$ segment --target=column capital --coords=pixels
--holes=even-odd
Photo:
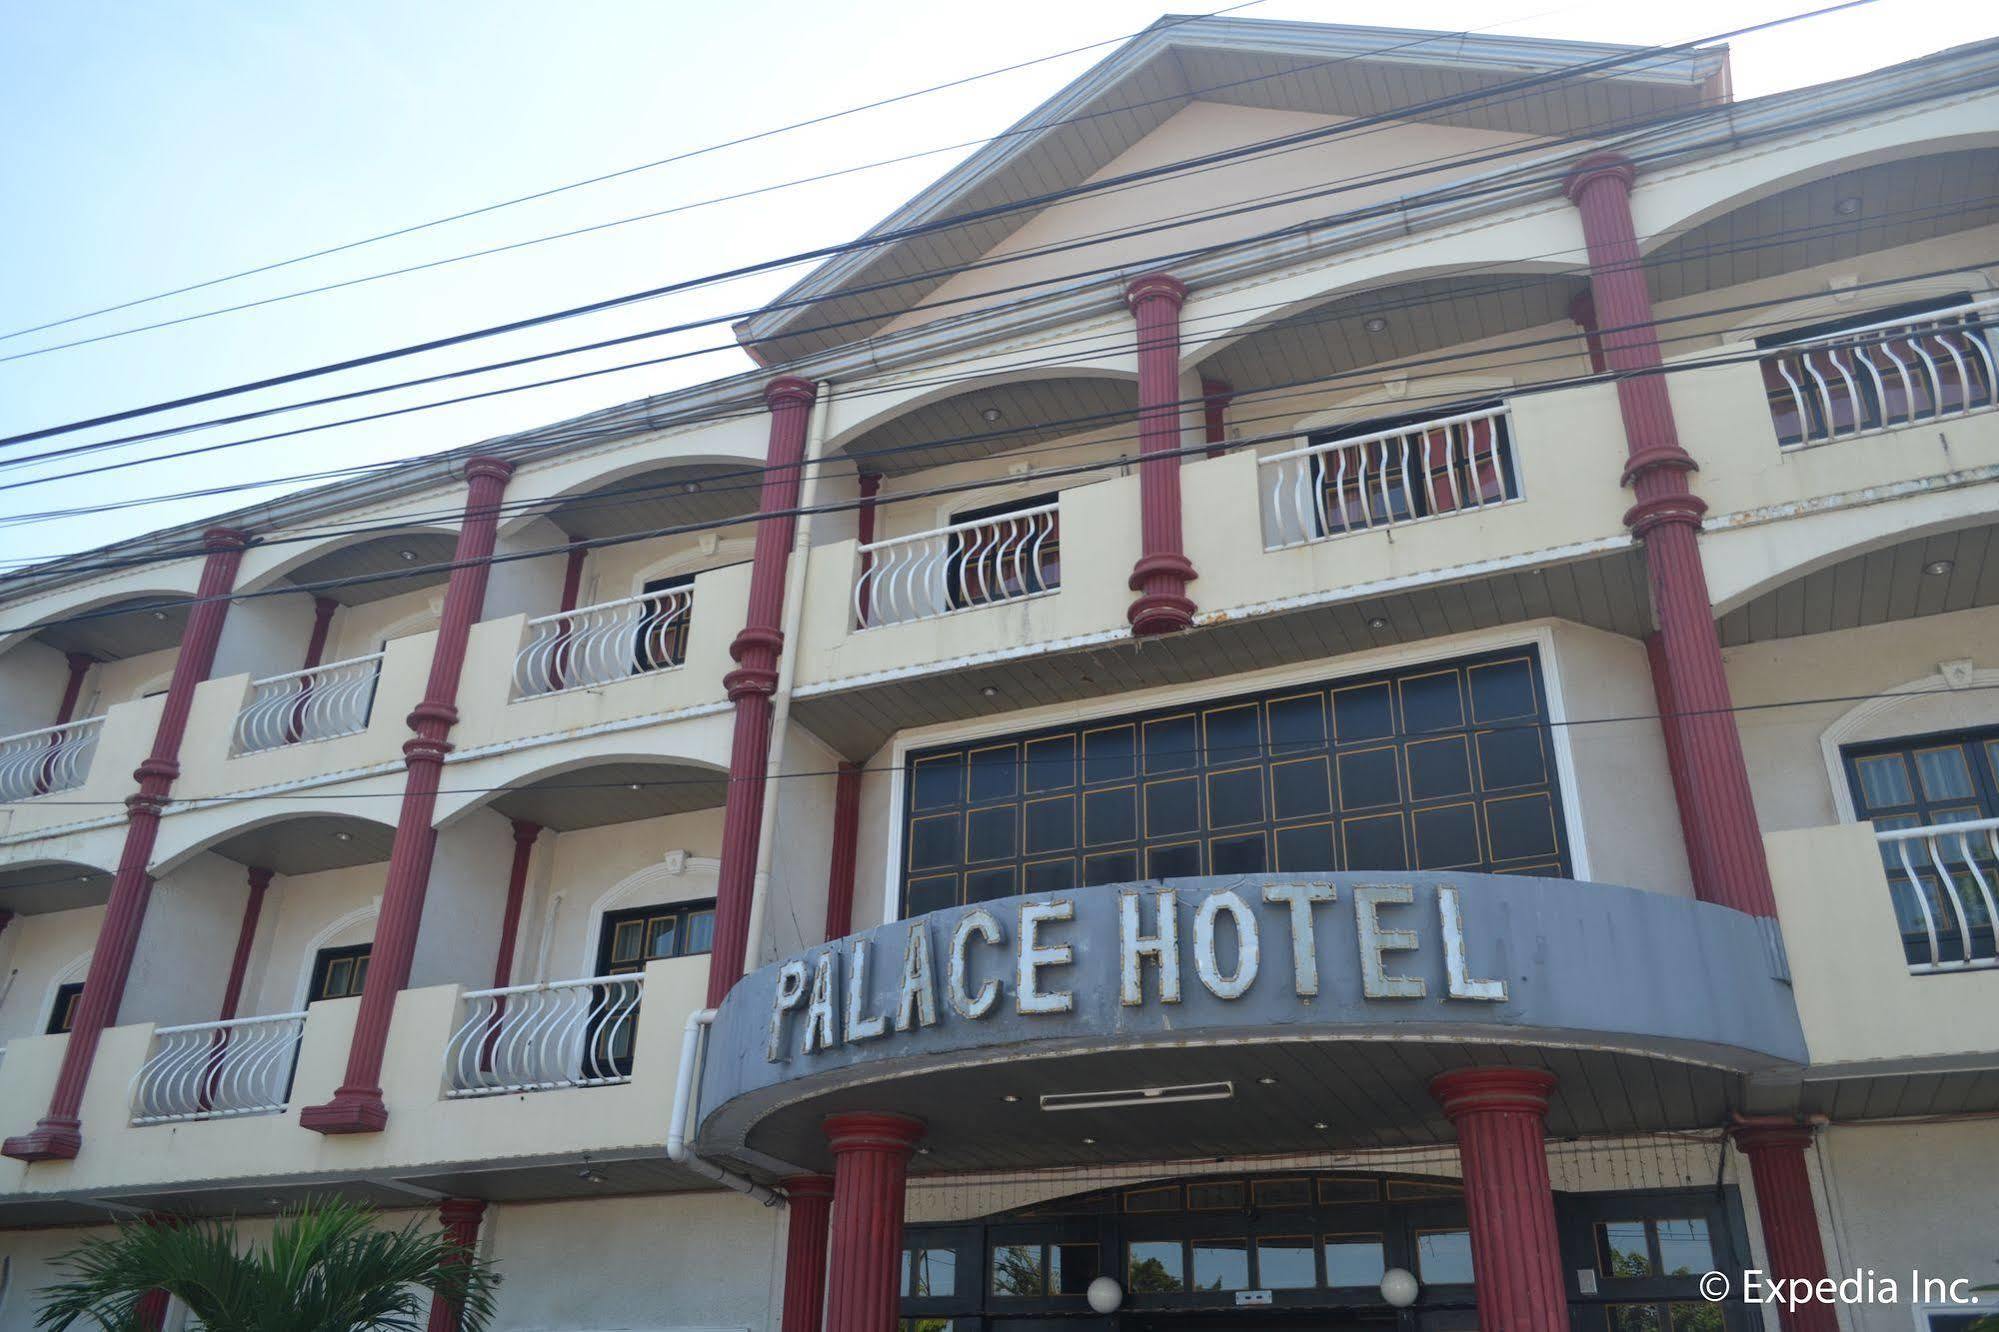
[[[920,1119],[889,1112],[854,1111],[827,1116],[821,1124],[831,1149],[836,1155],[856,1150],[881,1150],[907,1155],[925,1135],[927,1127]]]
[[[541,825],[526,820],[516,819],[511,822],[514,840],[519,844],[532,845],[538,838],[542,830]]]
[[[1225,381],[1204,376],[1199,383],[1204,401],[1219,401],[1226,403],[1232,400],[1235,392],[1232,385]]]
[[[463,474],[468,481],[489,480],[504,482],[510,478],[515,469],[514,464],[506,459],[490,455],[479,455],[468,459],[463,468]]]
[[[796,376],[782,376],[771,381],[765,386],[764,395],[767,406],[774,410],[786,402],[810,404],[816,396],[816,384],[812,381]]]
[[[1549,1097],[1558,1083],[1556,1076],[1544,1069],[1477,1067],[1446,1072],[1435,1077],[1429,1084],[1430,1093],[1454,1125],[1466,1116],[1484,1113],[1514,1113],[1544,1116],[1548,1110]]]
[[[779,1182],[787,1197],[793,1200],[814,1199],[831,1199],[834,1195],[834,1180],[832,1176],[816,1174],[802,1174],[786,1178]]]
[[[253,538],[248,530],[226,527],[214,527],[203,532],[203,549],[210,554],[240,552],[248,546]]]
[[[67,667],[72,672],[80,674],[86,671],[92,666],[96,664],[96,657],[84,652],[72,651],[65,654]]]
[[[1599,182],[1618,181],[1627,194],[1635,181],[1636,165],[1629,157],[1619,153],[1606,151],[1585,156],[1572,167],[1564,182],[1564,192],[1571,201],[1578,201],[1583,193]]]
[[[477,1225],[489,1205],[484,1199],[446,1198],[438,1203],[439,1220],[446,1226]]]
[[[1155,272],[1139,276],[1128,283],[1125,294],[1127,303],[1135,309],[1143,302],[1155,299],[1170,300],[1176,309],[1182,305],[1189,294],[1190,289],[1184,282],[1164,272]]]
[[[274,876],[274,871],[269,867],[253,866],[248,869],[247,878],[248,885],[252,890],[261,891],[267,888]]]
[[[1728,1130],[1729,1136],[1739,1149],[1748,1154],[1772,1150],[1804,1150],[1812,1145],[1816,1130],[1811,1123],[1783,1117],[1738,1117]]]

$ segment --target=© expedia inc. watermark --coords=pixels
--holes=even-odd
[[[1901,1304],[1978,1306],[1980,1302],[1969,1279],[1926,1276],[1913,1270],[1905,1278],[1865,1268],[1843,1278],[1786,1278],[1752,1268],[1735,1275],[1711,1270],[1699,1279],[1700,1294],[1710,1302],[1719,1302],[1735,1296],[1748,1303],[1773,1305],[1792,1311],[1811,1304]]]

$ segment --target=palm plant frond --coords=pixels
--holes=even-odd
[[[499,1279],[491,1265],[415,1220],[396,1230],[382,1228],[375,1210],[337,1199],[316,1199],[280,1214],[266,1244],[241,1244],[233,1221],[148,1219],[121,1223],[115,1235],[90,1240],[56,1260],[63,1280],[44,1291],[37,1326],[50,1332],[96,1323],[109,1332],[142,1332],[141,1305],[151,1291],[163,1290],[180,1299],[207,1332],[418,1332],[425,1324],[431,1299],[446,1300],[458,1309],[460,1332],[484,1332],[493,1315],[493,1293]]]

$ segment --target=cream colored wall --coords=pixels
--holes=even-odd
[[[887,326],[891,333],[932,319],[1000,303],[1005,287],[1122,265],[1151,267],[1157,255],[1242,239],[1303,221],[1354,211],[1415,191],[1434,189],[1491,165],[1429,170],[1418,181],[1396,180],[1324,194],[1312,186],[1405,170],[1409,164],[1489,151],[1530,141],[1527,136],[1437,125],[1402,124],[1207,168],[1195,176],[1173,175],[1154,183],[1120,186],[1048,206],[984,256],[989,261],[1097,234],[1130,230],[1139,223],[1299,193],[1317,196],[1135,237],[963,273],[942,284],[923,303]],[[1087,179],[1102,181],[1255,142],[1343,123],[1342,118],[1193,101]]]
[[[116,1021],[170,1025],[217,1020],[220,1016],[220,1002],[233,955],[237,931],[248,889],[243,866],[207,853],[158,878],[151,893]]]
[[[69,676],[65,654],[37,640],[26,641],[0,656],[0,736],[41,729],[53,724]],[[78,717],[90,715],[81,710],[91,691],[91,680],[86,676],[84,692],[78,699]]]
[[[1843,1274],[1869,1268],[1898,1282],[1900,1298],[1896,1303],[1850,1306],[1843,1311],[1853,1332],[1909,1332],[1914,1314],[1907,1292],[1909,1274],[1968,1280],[1972,1286],[1999,1283],[1999,1201],[1975,1163],[1990,1161],[1999,1149],[1999,1121],[1987,1120],[1949,1123],[1889,1123],[1833,1127],[1824,1134],[1819,1150],[1821,1211],[1830,1213],[1833,1247],[1828,1247],[1828,1264]]]
[[[1987,608],[1726,649],[1724,659],[1737,716],[1759,817],[1765,831],[1819,827],[1837,822],[1839,816],[1820,741],[1827,731],[1869,695],[1906,689],[1936,677],[1940,662],[1968,658],[1982,666],[1999,666],[1999,609]],[[1933,689],[1886,707],[1873,706],[1870,721],[1847,742],[1999,723],[1999,691]]]
[[[715,858],[719,855],[722,811],[718,808],[632,822],[541,834],[531,866],[530,892],[524,904],[521,946],[515,965],[516,981],[575,979],[595,974],[602,914],[628,908],[714,897],[715,893]],[[685,853],[685,862],[676,874],[667,860],[675,852]],[[689,962],[705,975],[705,962]]]
[[[1557,623],[1553,669],[1558,675],[1569,725],[1565,729],[1575,771],[1574,790],[1564,793],[1581,817],[1592,879],[1683,896],[1694,895],[1670,777],[1645,648],[1637,641],[1574,624]]]
[[[782,759],[781,774],[768,793],[776,802],[769,880],[762,888],[768,895],[755,966],[824,941],[837,771],[841,758],[798,725],[792,725]]]
[[[302,592],[278,596],[260,596],[233,602],[225,618],[210,675],[211,679],[241,673],[256,679],[301,670],[315,615],[312,595]]]
[[[82,981],[104,912],[101,905],[48,913],[16,916],[0,934],[0,967],[5,969],[0,984],[0,1041],[11,1041],[22,1036],[41,1034],[47,1025],[55,990],[60,984]]]
[[[275,876],[267,893],[240,1009],[245,1016],[291,1012],[303,1007],[313,958],[319,950],[372,941],[386,870],[386,862],[292,876]]]
[[[436,831],[429,878],[408,984],[412,987],[459,985],[473,989],[490,987],[506,899],[514,843],[509,821],[490,809],[480,809]]]
[[[94,670],[89,681],[89,715],[99,714],[120,703],[139,700],[144,694],[164,692],[178,656],[178,648],[165,648],[159,650],[103,663]]]

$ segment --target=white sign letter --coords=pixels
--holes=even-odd
[[[1074,915],[1074,900],[1061,898],[1045,901],[1024,903],[1020,909],[1020,929],[1017,955],[1016,1010],[1023,1014],[1068,1012],[1073,1008],[1073,994],[1068,990],[1042,991],[1039,987],[1038,969],[1047,966],[1067,965],[1073,959],[1073,948],[1069,943],[1041,944],[1039,932],[1042,923],[1070,921]]]
[[[853,942],[847,975],[844,1035],[847,1043],[856,1043],[881,1037],[886,1032],[887,1020],[883,1013],[864,1018],[861,1011],[864,1003],[870,948],[869,940],[862,938]]]
[[[829,948],[816,958],[810,998],[806,1009],[802,1053],[810,1054],[817,1050],[830,1048],[836,1044],[835,1025],[835,998],[838,952]]]
[[[806,970],[803,959],[795,958],[784,964],[777,974],[773,1009],[770,1021],[767,1060],[775,1063],[780,1059],[784,1041],[787,1013],[798,1006],[804,998]]]
[[[1177,894],[1171,889],[1161,889],[1151,894],[1155,905],[1155,934],[1140,934],[1141,894],[1135,890],[1124,890],[1119,894],[1120,964],[1120,1003],[1125,1006],[1141,1006],[1144,1000],[1143,961],[1149,955],[1157,965],[1159,997],[1162,1003],[1180,1003],[1181,997],[1177,926]]]
[[[1238,893],[1231,889],[1210,894],[1197,908],[1194,924],[1195,967],[1205,987],[1218,997],[1229,1000],[1241,997],[1255,980],[1260,967],[1258,926],[1254,914]],[[1236,935],[1236,967],[1233,976],[1222,977],[1218,964],[1215,930],[1216,916],[1224,910],[1232,916]]]
[[[1335,902],[1337,892],[1331,884],[1269,884],[1263,891],[1263,899],[1267,904],[1288,905],[1294,967],[1294,985],[1296,994],[1302,997],[1316,996],[1320,992],[1313,907],[1317,904]]]
[[[1439,887],[1438,901],[1445,956],[1448,997],[1452,999],[1494,1002],[1503,1002],[1508,998],[1505,981],[1496,979],[1475,979],[1470,976],[1467,962],[1462,913],[1459,890],[1452,887]]]
[[[975,995],[968,990],[970,968],[966,949],[974,933],[990,946],[1005,942],[1001,925],[989,910],[978,908],[961,917],[953,930],[947,983],[949,1000],[954,1010],[965,1019],[977,1019],[989,1012],[1000,997],[1001,985],[997,979],[988,979],[981,984]]]
[[[910,925],[906,939],[895,1028],[898,1032],[909,1031],[913,1025],[930,1026],[937,1022],[934,970],[927,925],[920,919]]]
[[[1423,998],[1426,994],[1426,982],[1420,977],[1388,973],[1385,968],[1383,954],[1388,951],[1414,951],[1418,946],[1417,934],[1412,930],[1384,928],[1379,920],[1379,908],[1384,905],[1406,905],[1413,902],[1413,889],[1407,885],[1355,887],[1354,891],[1359,952],[1366,998]]]

